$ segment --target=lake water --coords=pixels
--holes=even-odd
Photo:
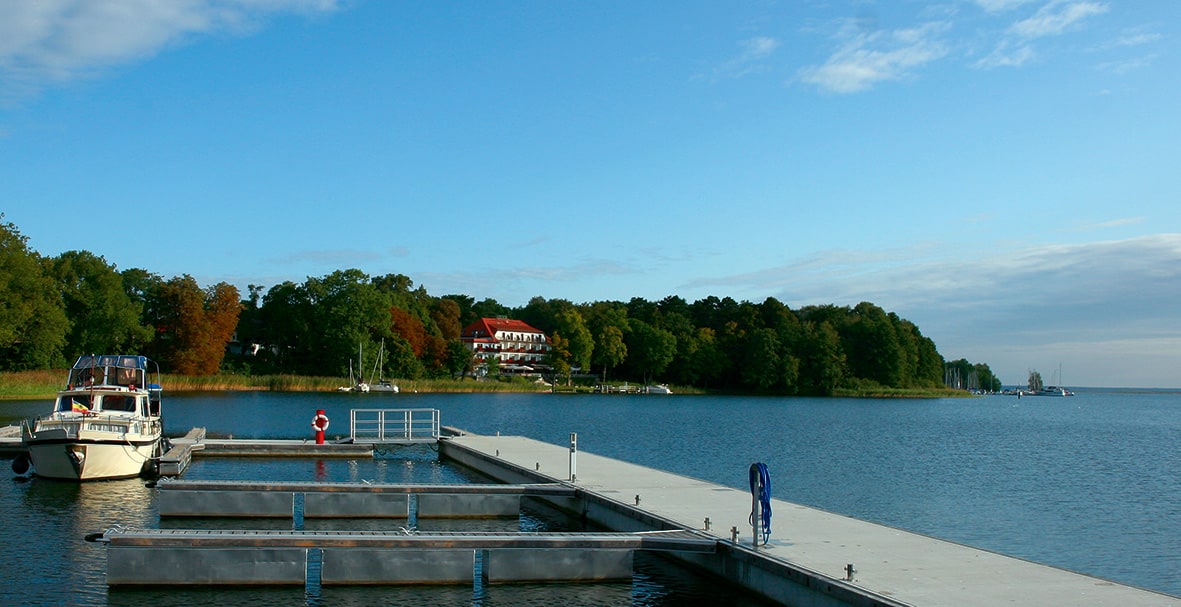
[[[165,396],[166,429],[173,436],[202,425],[213,436],[272,438],[311,437],[311,416],[322,407],[332,421],[328,436],[347,435],[350,408],[437,408],[443,423],[477,433],[523,435],[562,446],[577,431],[580,449],[744,489],[750,464],[759,460],[769,466],[774,497],[1176,595],[1181,591],[1181,392],[1081,390],[1072,398],[993,396],[969,399],[903,400],[771,398],[718,396],[317,394],[231,393]],[[632,583],[430,588],[106,590],[104,548],[81,538],[114,525],[159,527],[153,491],[140,480],[76,484],[35,479],[8,481],[0,496],[0,514],[6,522],[10,562],[0,570],[0,604],[153,605],[183,603],[227,606],[264,604],[343,605],[645,605],[746,604],[729,592],[657,559],[638,557]],[[438,462],[429,447],[399,449],[374,460],[252,459],[197,459],[185,478],[202,479],[369,481],[378,482],[466,482],[465,472]],[[0,402],[0,424],[43,412],[46,402]],[[528,511],[511,528],[560,530],[568,523]],[[230,524],[258,528],[254,521]]]

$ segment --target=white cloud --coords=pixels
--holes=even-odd
[[[1134,31],[1125,33],[1113,43],[1117,46],[1138,46],[1157,42],[1163,38],[1161,34],[1153,32]]]
[[[737,56],[715,67],[709,79],[715,81],[724,78],[738,78],[760,69],[764,60],[771,56],[781,43],[774,38],[763,36],[758,36],[738,42],[742,52]]]
[[[1157,59],[1157,55],[1152,54],[1144,56],[1115,61],[1104,62],[1097,65],[1097,69],[1120,75],[1149,67]]]
[[[772,53],[780,44],[774,38],[766,37],[756,37],[741,42],[741,46],[744,48],[743,59],[757,59],[765,57]]]
[[[1019,67],[1035,57],[1033,49],[1028,44],[1013,45],[1007,41],[1002,41],[992,52],[974,63],[975,67],[984,69],[1000,67]]]
[[[1030,39],[1062,34],[1075,24],[1088,17],[1104,13],[1108,10],[1107,5],[1095,2],[1068,2],[1059,0],[1051,2],[1039,9],[1037,13],[1031,17],[1015,23],[1008,29],[1010,33],[1022,38]]]
[[[1118,227],[1143,223],[1144,217],[1132,217],[1120,218],[1103,222],[1083,225],[1079,229],[1085,231]]]
[[[1143,385],[1152,380],[1136,379],[1138,370],[1181,366],[1181,271],[1181,233],[1167,233],[1131,239],[1022,248],[986,256],[959,258],[931,245],[882,251],[825,251],[767,270],[698,281],[686,288],[726,287],[731,291],[772,295],[794,307],[813,304],[854,305],[862,300],[872,302],[915,322],[946,356],[990,363],[995,371],[1002,352],[1011,354],[1009,376],[1026,367],[1061,360],[1054,348],[1070,351],[1074,369],[1093,368],[1102,372],[1077,385]],[[1127,351],[1116,359],[1106,347],[1113,343],[1125,344]],[[1106,225],[1133,223],[1139,218],[1125,218]],[[1144,345],[1138,353],[1132,345]]]
[[[950,27],[946,22],[929,22],[914,28],[885,31],[862,32],[850,27],[843,28],[841,36],[846,41],[823,65],[806,67],[799,71],[800,80],[836,93],[852,93],[868,89],[880,82],[898,80],[910,76],[915,69],[941,58],[947,54],[947,47],[938,37]]]
[[[224,30],[235,32],[249,31],[268,15],[284,12],[318,13],[335,10],[340,0],[76,0],[38,0],[29,2],[17,1],[0,3],[0,78],[8,88],[31,92],[47,83],[60,82],[91,75],[104,68],[151,57],[167,47],[183,42],[187,37]]]
[[[1033,0],[974,0],[974,3],[989,13],[997,13],[1007,11],[1028,3]]]
[[[996,45],[992,52],[974,63],[974,67],[986,69],[1001,67],[1020,67],[1035,58],[1035,51],[1031,45],[1032,41],[1045,37],[1061,35],[1072,29],[1086,18],[1107,12],[1108,6],[1099,2],[1083,1],[1053,0],[1043,6],[1032,16],[1013,23]]]

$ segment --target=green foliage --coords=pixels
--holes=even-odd
[[[66,341],[78,353],[140,352],[149,344],[153,336],[151,328],[141,325],[143,302],[130,299],[124,284],[123,276],[102,258],[85,251],[69,251],[51,261],[51,272],[59,287],[66,313],[72,322]]]
[[[138,268],[118,272],[102,258],[84,251],[72,251],[52,260],[40,258],[11,223],[0,224],[0,369],[42,369],[64,364],[80,351],[139,351],[159,361],[167,371],[210,377],[220,369],[272,376],[345,377],[351,368],[366,379],[395,378],[402,382],[467,376],[479,362],[459,337],[461,328],[484,316],[521,319],[549,335],[552,350],[541,372],[566,376],[574,383],[606,380],[673,383],[679,386],[783,394],[911,393],[940,388],[950,377],[969,378],[983,390],[1000,385],[987,366],[959,361],[945,364],[934,343],[912,323],[867,301],[852,307],[810,306],[795,311],[772,297],[756,303],[712,296],[691,303],[674,295],[654,302],[639,298],[578,304],[566,300],[535,297],[519,309],[461,294],[433,297],[404,274],[370,276],[355,268],[266,288],[251,284],[245,302],[233,287],[223,284],[203,288],[189,275],[167,279]],[[236,330],[239,346],[222,362],[226,347]],[[486,370],[493,377],[500,375],[496,359],[488,359]],[[601,377],[587,377],[592,367]]]
[[[974,364],[965,359],[947,362],[943,368],[944,377],[943,384],[950,388],[961,390],[975,391],[979,390],[995,392],[999,391],[1003,388],[1000,379],[995,377],[987,364]],[[1041,382],[1039,374],[1036,381]]]
[[[631,331],[625,338],[628,348],[629,356],[627,361],[632,371],[646,383],[663,373],[675,356],[676,348],[676,338],[671,332],[653,326],[646,322],[634,318],[629,321]]]
[[[63,353],[70,324],[65,312],[56,284],[47,270],[48,263],[27,247],[27,240],[12,223],[0,223],[0,370],[19,370],[42,369],[64,363],[65,357]]]

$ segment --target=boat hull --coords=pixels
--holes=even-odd
[[[139,476],[154,469],[154,463],[159,454],[160,436],[140,440],[64,439],[50,437],[34,438],[25,442],[36,475],[40,477],[79,481],[126,478]]]

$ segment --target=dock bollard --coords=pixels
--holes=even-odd
[[[846,575],[845,580],[848,581],[853,581],[856,570],[853,563],[848,563],[845,568]]]
[[[569,482],[576,482],[577,462],[577,433],[571,432],[570,435],[569,471]]]

